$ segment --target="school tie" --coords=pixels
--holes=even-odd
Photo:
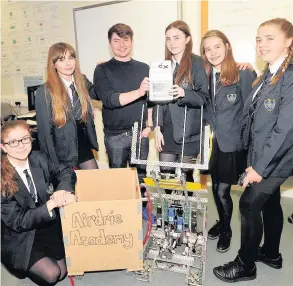
[[[269,85],[272,75],[269,70],[266,76],[266,77],[263,81],[263,83],[261,87],[253,99],[249,109],[249,115],[253,120],[254,118],[255,112],[258,100],[259,100],[265,87],[267,87]]]
[[[32,181],[32,179],[28,172],[28,170],[27,169],[22,172],[25,174],[27,181],[29,189],[29,192],[32,197],[35,203],[36,201],[36,193],[34,185]]]
[[[215,85],[214,96],[217,94],[221,87],[220,74],[220,72],[216,72],[215,75]]]
[[[173,84],[175,84],[175,80],[178,72],[179,66],[179,65],[176,61],[176,65],[175,68],[173,72]]]
[[[72,91],[72,102],[74,106],[78,100],[78,94],[76,90],[73,81],[71,85],[70,84],[70,88]]]

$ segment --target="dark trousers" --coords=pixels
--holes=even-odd
[[[239,255],[242,261],[249,267],[253,267],[254,263],[256,259],[257,251],[261,241],[263,232],[264,232],[264,251],[269,258],[276,258],[279,254],[279,248],[281,235],[283,227],[283,214],[280,202],[280,185],[287,179],[285,178],[269,177],[271,178],[263,179],[259,184],[253,184],[249,187],[245,189],[243,194],[240,199],[239,206],[241,214],[241,247],[239,251]]]
[[[146,176],[146,165],[133,165],[130,163],[131,157],[132,132],[127,132],[117,135],[106,135],[104,140],[109,162],[109,168],[126,168],[128,163],[132,167],[136,167],[137,169],[139,181],[141,183],[143,183],[143,180]],[[140,153],[140,157],[139,159],[143,160],[147,160],[148,155],[149,151],[149,138],[142,138],[141,142]],[[137,149],[138,149],[139,140],[138,138]]]
[[[159,160],[163,162],[181,162],[181,155],[165,153],[160,153],[159,156]],[[193,169],[188,169],[182,168],[181,170],[186,176],[186,181],[189,182],[194,182],[193,175]],[[169,173],[173,174],[175,173],[175,169],[176,168],[172,167],[161,166],[159,170],[163,173]],[[185,163],[191,163],[193,158],[197,156],[183,156],[183,158],[182,162]]]
[[[233,202],[230,193],[231,189],[231,185],[225,183],[219,182],[212,178],[212,188],[213,194],[217,209],[219,217],[219,220],[221,224],[221,232],[232,234],[231,226],[231,221],[233,209]]]

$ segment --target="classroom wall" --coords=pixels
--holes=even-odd
[[[76,47],[73,14],[73,9],[90,5],[93,5],[112,1],[47,1],[11,2],[5,1],[1,3],[1,29],[2,41],[1,48],[7,58],[2,59],[1,88],[2,102],[10,102],[13,106],[15,101],[21,101],[22,106],[27,106],[27,98],[24,91],[23,75],[41,75],[45,77],[46,56],[49,47],[54,43],[61,40],[67,42]],[[194,41],[194,52],[197,53],[199,49],[200,33],[200,1],[181,1],[178,17],[189,23]],[[100,149],[98,157],[99,165],[103,168],[107,166],[107,156],[105,150],[103,139],[103,129],[100,105],[98,104],[95,110],[95,118],[96,128]],[[34,57],[29,59],[27,55],[30,52],[34,52]],[[150,157],[154,158],[155,150],[150,150]],[[154,149],[154,140],[152,137],[151,142],[151,149]],[[28,43],[27,39],[30,35],[33,43]],[[16,27],[16,32],[10,29],[14,24]],[[95,32],[94,26],[91,30],[93,37]],[[26,28],[27,23],[30,23],[30,28]],[[26,107],[21,110],[27,112]],[[40,24],[45,24],[41,29]],[[15,72],[21,67],[21,71]],[[16,41],[14,45],[13,39]]]
[[[1,2],[1,50],[2,54],[1,77],[1,89],[2,101],[10,101],[14,103],[16,101],[21,101],[23,107],[27,105],[27,99],[24,91],[23,76],[34,75],[39,76],[45,76],[46,59],[48,48],[54,43],[61,40],[69,43],[75,47],[75,39],[73,15],[73,9],[75,8],[98,4],[112,1],[43,1],[13,2],[5,0]],[[200,1],[182,1],[182,19],[186,21],[190,26],[194,40],[194,52],[198,52],[199,41],[200,37]],[[28,37],[31,37],[31,42],[28,41]],[[12,30],[13,25],[17,28]],[[94,37],[94,27],[92,31]],[[29,23],[30,27],[26,27]],[[39,27],[43,24],[42,28]]]
[[[1,52],[2,56],[1,63],[1,90],[2,102],[10,100],[14,103],[16,101],[21,101],[22,105],[27,105],[27,99],[24,90],[23,76],[45,76],[45,71],[48,48],[54,43],[62,40],[75,46],[73,15],[73,8],[100,3],[101,1],[41,1],[13,2],[3,1],[1,4]]]

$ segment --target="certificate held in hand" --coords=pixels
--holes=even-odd
[[[149,101],[156,102],[169,102],[173,100],[173,96],[169,94],[170,89],[172,88],[173,82],[173,75],[171,61],[169,60],[165,60],[167,61],[163,61],[151,62],[150,69],[149,80],[150,78],[149,97]]]

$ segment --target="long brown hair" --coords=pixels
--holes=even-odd
[[[84,78],[80,70],[80,66],[74,49],[71,45],[63,42],[54,44],[50,47],[48,55],[47,66],[47,85],[50,92],[51,97],[52,101],[52,105],[53,121],[58,127],[62,127],[66,122],[66,118],[69,109],[68,98],[67,92],[63,83],[55,67],[57,60],[63,57],[68,51],[70,55],[75,58],[75,70],[73,74],[74,79],[77,90],[81,104],[82,112],[82,121],[86,122],[86,116],[88,109],[91,104],[88,92],[86,89],[85,84]]]
[[[236,63],[233,56],[232,48],[231,44],[226,35],[222,32],[218,30],[209,30],[203,37],[201,41],[200,48],[200,52],[203,59],[205,69],[208,77],[210,76],[211,70],[211,65],[208,61],[205,54],[204,44],[204,40],[210,37],[216,37],[220,38],[225,46],[226,50],[226,55],[222,63],[221,64],[221,71],[220,80],[222,84],[222,85],[227,86],[239,82],[240,78],[239,71],[236,65]]]
[[[9,161],[7,157],[7,155],[2,149],[1,151],[1,193],[3,197],[12,196],[18,191],[18,186],[15,180],[14,181],[15,170],[14,168]],[[4,124],[1,128],[1,144],[3,144],[10,131],[16,128],[22,128],[30,133],[29,125],[24,121],[22,120],[17,120],[15,121],[10,121]]]
[[[190,37],[189,41],[186,45],[179,67],[176,78],[175,79],[175,83],[178,84],[183,80],[189,83],[194,84],[191,79],[192,57],[192,50],[193,44],[190,29],[188,25],[183,21],[179,20],[177,20],[168,25],[165,31],[165,35],[169,29],[175,28],[183,32],[184,33],[186,37]],[[172,54],[168,49],[166,44],[165,47],[165,59],[168,60],[172,60]]]
[[[292,41],[290,46],[288,49],[288,55],[284,61],[281,66],[281,72],[275,76],[273,78],[270,83],[270,85],[273,85],[277,83],[282,76],[286,70],[290,62],[293,58],[293,27],[292,23],[287,20],[283,18],[276,18],[269,20],[262,23],[259,27],[259,28],[267,25],[273,25],[278,26],[278,27],[284,34],[285,38],[290,39],[291,37]],[[258,83],[262,77],[262,75],[261,75],[254,81],[253,86],[253,87],[258,84]],[[268,70],[269,66],[268,62],[264,69],[263,74]]]

